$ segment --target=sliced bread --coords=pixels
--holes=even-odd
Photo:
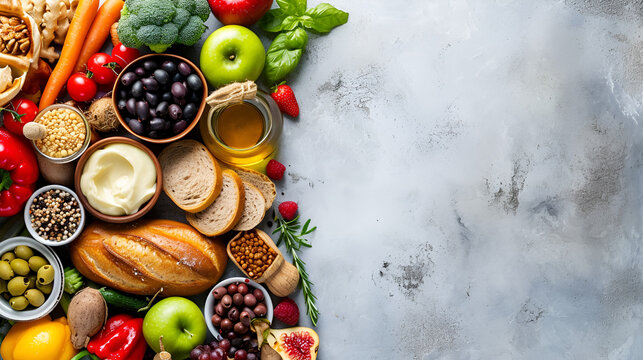
[[[265,199],[260,190],[256,187],[245,181],[243,181],[245,196],[244,210],[239,221],[232,230],[245,231],[255,228],[262,220],[266,212],[265,207]]]
[[[191,213],[202,211],[212,204],[219,195],[222,188],[222,171],[217,161],[204,145],[194,140],[183,140],[174,143],[165,148],[158,157],[162,169],[163,179],[163,190],[167,195],[177,206],[186,211]]]
[[[265,201],[265,212],[271,207],[276,196],[276,188],[274,183],[265,175],[256,171],[250,169],[238,167],[234,167],[233,169],[241,178],[244,182],[252,185],[259,189],[264,197]]]
[[[202,211],[197,213],[186,213],[187,221],[200,232],[207,236],[215,236],[223,234],[231,230],[239,221],[244,211],[245,193],[243,183],[240,177],[232,170],[227,169],[222,172],[223,180],[222,190],[219,195],[211,205]]]

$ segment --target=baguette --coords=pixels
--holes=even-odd
[[[174,143],[165,148],[158,157],[163,172],[163,189],[167,196],[179,207],[188,212],[198,212],[204,210],[213,203],[221,191],[222,185],[222,172],[218,162],[204,145],[194,140],[182,140]]]
[[[244,181],[243,183],[245,195],[245,203],[243,212],[239,221],[232,230],[239,231],[246,231],[254,228],[260,224],[266,212],[265,209],[265,200],[260,190],[254,186]]]
[[[245,193],[243,183],[240,177],[232,170],[227,169],[223,171],[223,186],[220,194],[211,206],[200,212],[196,213],[186,213],[187,220],[191,225],[203,234],[207,236],[215,236],[223,234],[231,230],[239,221],[244,210],[245,202]]]
[[[162,296],[188,296],[201,293],[214,285],[224,272],[227,262],[225,248],[221,241],[205,238],[189,225],[169,220],[146,220],[130,224],[110,224],[98,221],[87,226],[79,238],[70,245],[70,256],[74,265],[84,276],[93,281],[129,293],[143,295],[153,295],[162,287]]]

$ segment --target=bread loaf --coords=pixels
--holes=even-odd
[[[128,224],[110,224],[98,221],[87,226],[79,238],[71,244],[70,255],[74,266],[85,276],[94,282],[133,294],[151,295],[163,288],[162,296],[186,296],[198,294],[213,286],[224,272],[227,260],[224,244],[220,241],[206,238],[189,225],[169,220],[146,220]]]

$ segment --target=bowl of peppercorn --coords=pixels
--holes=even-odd
[[[128,64],[121,72],[115,82],[112,94],[112,100],[119,122],[130,133],[140,139],[152,143],[168,143],[182,138],[192,130],[198,122],[205,109],[208,90],[206,81],[204,76],[197,66],[185,58],[171,54],[149,54],[141,57]]]
[[[84,209],[76,193],[72,190],[64,186],[58,185],[48,185],[35,191],[26,203],[24,214],[25,226],[32,237],[39,242],[48,246],[61,246],[70,243],[79,236],[84,226],[86,217]]]

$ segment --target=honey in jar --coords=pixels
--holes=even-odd
[[[265,121],[263,116],[259,110],[253,105],[247,102],[243,102],[239,104],[235,104],[224,109],[220,115],[217,122],[215,131],[221,141],[226,145],[232,148],[241,149],[246,149],[255,145],[260,141],[264,134],[265,128]]]

